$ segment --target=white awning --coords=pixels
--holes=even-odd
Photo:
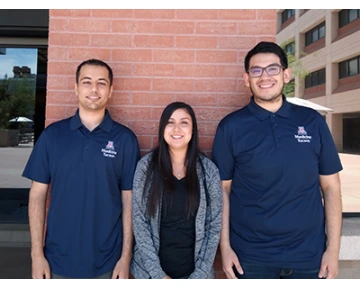
[[[320,112],[332,112],[333,110],[324,106],[311,102],[311,101],[300,98],[294,97],[287,97],[286,99],[287,101],[296,105],[302,106],[306,107],[311,108]]]
[[[32,122],[34,121],[26,117],[22,117],[23,116],[19,117],[16,117],[8,121],[11,122]]]

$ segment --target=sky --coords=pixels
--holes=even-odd
[[[31,69],[31,74],[37,74],[37,48],[6,48],[6,55],[0,54],[0,79],[3,79],[6,73],[9,77],[13,77],[13,67],[16,66],[21,66],[19,67],[26,66]]]

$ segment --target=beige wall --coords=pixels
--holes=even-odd
[[[280,26],[278,25],[277,43],[281,44],[291,39],[295,39],[296,55],[301,61],[305,69],[310,72],[326,67],[326,89],[325,95],[315,98],[311,98],[310,101],[332,108],[333,112],[327,114],[326,119],[331,131],[339,151],[342,151],[342,113],[349,113],[360,112],[360,89],[356,89],[334,94],[333,93],[337,86],[338,78],[338,63],[347,59],[360,55],[360,30],[352,34],[334,42],[332,41],[337,37],[338,25],[338,10],[330,9],[311,9],[300,16],[301,10],[296,10],[295,17],[295,21],[279,32]],[[305,56],[303,54],[305,43],[304,38],[304,34],[312,28],[326,20],[326,26],[325,47]],[[304,81],[296,77],[296,82],[295,97],[302,97],[304,89]],[[284,10],[276,10],[281,23],[281,12]]]

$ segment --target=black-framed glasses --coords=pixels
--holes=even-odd
[[[265,70],[269,76],[274,76],[278,75],[283,67],[279,64],[272,64],[264,68],[260,67],[254,67],[249,69],[248,72],[248,73],[251,77],[256,78],[261,77],[261,76]]]

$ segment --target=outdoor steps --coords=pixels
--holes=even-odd
[[[29,225],[27,224],[23,224],[14,223],[10,224],[0,224],[0,247],[30,247],[30,236]]]
[[[344,217],[342,222],[341,245],[339,259],[344,260],[360,260],[360,214],[356,217]]]

